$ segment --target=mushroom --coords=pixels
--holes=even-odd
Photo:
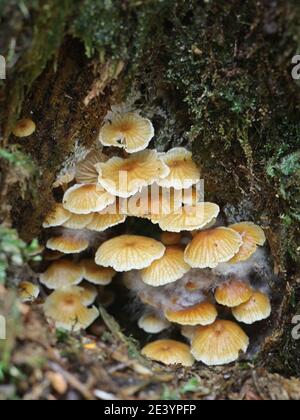
[[[160,181],[159,180],[159,185],[166,188],[174,188],[180,190],[189,188],[198,183],[200,178],[200,171],[196,164],[192,161],[192,153],[188,151],[184,148],[174,148],[167,153],[162,155],[161,158],[165,164],[169,167],[170,171],[169,175]]]
[[[40,282],[50,289],[57,289],[68,286],[77,285],[82,281],[84,277],[84,273],[81,265],[75,263],[66,259],[62,259],[54,262],[46,271],[46,272],[40,275]]]
[[[265,234],[262,228],[258,226],[251,222],[245,222],[228,226],[237,232],[242,236],[243,242],[241,247],[239,251],[228,263],[233,264],[240,262],[248,260],[256,251],[258,246],[262,246],[265,244],[266,238]]]
[[[215,306],[209,302],[205,301],[198,304],[192,307],[185,308],[178,311],[167,309],[164,314],[167,320],[173,323],[188,326],[196,326],[200,325],[204,326],[212,324],[216,321],[218,314],[217,310]]]
[[[91,214],[71,214],[71,216],[63,225],[63,227],[70,229],[77,230],[85,229],[92,221],[93,219],[94,213],[89,213]]]
[[[79,184],[96,184],[98,177],[98,172],[95,166],[101,162],[104,162],[108,160],[107,156],[101,152],[96,150],[93,150],[81,161],[76,165],[76,173],[75,171],[76,182]]]
[[[31,119],[25,118],[20,120],[19,120],[13,130],[13,135],[20,138],[27,137],[31,136],[36,130],[36,125]]]
[[[53,251],[57,251],[61,252],[65,254],[77,254],[82,252],[89,248],[89,242],[84,235],[80,232],[77,233],[69,231],[64,231],[61,235],[56,237],[50,238],[47,242],[46,247]]]
[[[175,282],[181,278],[190,270],[190,266],[184,261],[184,252],[180,247],[172,246],[166,248],[164,255],[159,259],[155,261],[148,267],[147,267],[141,271],[141,277],[144,283],[156,287],[165,285],[171,283]]]
[[[81,301],[84,306],[89,306],[93,304],[97,298],[98,292],[95,286],[91,285],[93,284],[83,283],[85,284],[80,284],[80,288],[82,289],[81,296]]]
[[[242,329],[237,324],[230,321],[217,320],[215,323],[208,326],[197,327],[193,334],[191,346],[191,351],[196,360],[202,362],[208,366],[217,366],[229,364],[237,360],[241,351],[246,353],[249,345],[249,339]]]
[[[178,233],[182,231],[192,231],[197,230],[203,228],[209,224],[213,220],[217,217],[220,211],[219,206],[213,203],[200,203],[194,206],[185,206],[178,210],[169,214],[159,217],[156,220],[152,218],[151,219],[154,223],[158,223],[160,228],[164,231],[166,231]]]
[[[223,227],[219,227],[219,228],[207,230],[200,232],[194,237],[192,241],[187,247],[185,251],[185,260],[192,268],[215,268],[220,263],[229,261],[239,250],[242,244],[242,237],[235,231],[231,229]]]
[[[82,260],[81,263],[84,273],[84,277],[87,281],[96,285],[99,285],[104,286],[109,285],[112,281],[113,277],[117,274],[116,273],[112,268],[107,268],[101,267],[95,264],[96,263],[92,260]]]
[[[146,357],[154,361],[162,363],[166,365],[181,365],[187,367],[191,367],[194,363],[194,359],[191,354],[189,346],[183,343],[173,340],[159,340],[151,343],[145,346],[142,350],[142,354]]]
[[[134,155],[128,158],[123,159],[118,157],[111,158],[108,162],[98,164],[97,168],[99,172],[99,176],[98,181],[101,186],[115,196],[123,198],[128,198],[141,191],[143,187],[146,187],[154,183],[167,176],[169,172],[168,168],[159,157],[156,151],[152,150],[145,150]]]
[[[55,290],[46,300],[44,306],[44,311],[46,318],[50,321],[55,323],[56,328],[61,328],[70,331],[76,332],[89,327],[99,316],[99,312],[95,307],[89,308],[82,303],[82,289],[79,287],[73,287],[62,290]]]
[[[38,298],[40,291],[40,290],[39,286],[31,282],[25,281],[23,281],[19,284],[18,289],[18,295],[22,303],[32,302],[34,301]]]
[[[64,208],[62,204],[57,203],[47,216],[43,224],[43,228],[49,228],[54,227],[61,226],[65,223],[70,219],[72,215],[69,211]]]
[[[170,323],[166,320],[162,318],[154,312],[144,314],[139,320],[138,323],[139,328],[150,334],[157,334],[169,328],[170,327]]]
[[[253,294],[252,288],[247,283],[237,280],[234,279],[227,281],[222,284],[216,289],[215,296],[216,301],[221,305],[226,306],[232,308],[236,307],[246,302],[250,299]]]
[[[166,246],[171,246],[180,245],[182,238],[182,237],[181,233],[165,232],[164,231],[161,235],[161,242]]]
[[[260,292],[255,292],[247,302],[240,305],[232,309],[232,312],[237,321],[250,325],[256,322],[264,320],[270,317],[271,313],[271,306],[269,297],[265,294]]]
[[[115,197],[106,191],[100,186],[96,184],[90,184],[80,185],[76,184],[76,185],[67,190],[64,196],[63,200],[63,204],[64,208],[75,214],[89,214],[93,212],[99,212],[103,210],[108,206],[115,202]]]
[[[150,120],[142,117],[136,112],[114,112],[109,114],[109,120],[108,118],[100,131],[99,140],[105,146],[111,146],[123,148],[129,153],[135,153],[143,150],[147,148],[151,140],[154,136],[154,129]]]
[[[75,178],[75,172],[73,171],[69,171],[64,174],[59,176],[58,177],[52,186],[54,188],[52,189],[63,188],[64,191],[72,181],[73,182]]]
[[[97,213],[94,213],[91,221],[87,227],[88,230],[99,232],[103,232],[107,229],[116,226],[125,222],[127,217],[127,215],[121,212],[119,200],[118,199],[115,203],[109,206],[102,211]]]
[[[150,266],[152,262],[161,258],[165,252],[165,246],[161,243],[153,239],[144,236],[124,235],[111,239],[100,246],[96,254],[96,258],[95,260],[96,264],[105,267],[111,267],[120,272],[129,271],[135,269],[142,269]]]

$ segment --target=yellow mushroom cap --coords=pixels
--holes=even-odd
[[[63,200],[63,204],[64,208],[75,214],[89,214],[95,212],[99,212],[103,210],[108,206],[114,203],[115,197],[110,194],[97,184],[83,184],[81,185],[76,185],[67,190],[64,196]]]
[[[99,177],[98,181],[101,186],[115,196],[123,198],[128,198],[141,191],[143,187],[149,186],[168,175],[169,169],[158,156],[157,152],[153,150],[145,150],[125,159],[117,157],[113,157],[108,162],[97,165],[97,169],[99,170]]]
[[[203,302],[194,306],[186,308],[179,311],[167,310],[165,312],[165,316],[168,321],[182,325],[191,326],[195,326],[200,325],[204,326],[212,324],[216,321],[218,314],[217,310],[215,306],[209,302]]]
[[[47,216],[43,224],[43,228],[49,228],[54,227],[61,226],[71,218],[71,213],[63,207],[63,205],[57,203],[51,211]]]
[[[75,178],[75,172],[73,171],[71,171],[59,176],[53,184],[52,186],[54,189],[62,187],[63,188],[67,187]]]
[[[242,244],[242,238],[238,233],[231,229],[223,227],[207,230],[198,233],[187,247],[185,253],[185,260],[192,268],[215,268],[220,263],[229,261],[239,250]]]
[[[178,245],[181,243],[182,237],[181,233],[167,232],[163,232],[161,235],[161,242],[166,246],[173,246]]]
[[[28,302],[32,302],[38,298],[40,292],[40,288],[37,285],[27,281],[24,281],[19,284],[18,291],[18,295],[21,301],[24,303]]]
[[[166,365],[181,365],[187,367],[191,367],[194,363],[194,359],[191,354],[189,346],[183,343],[177,341],[171,340],[158,340],[147,345],[143,348],[142,353],[144,356],[154,361],[162,363]]]
[[[232,225],[229,227],[239,233],[242,237],[243,241],[242,245],[239,251],[230,261],[231,265],[236,263],[245,261],[249,259],[256,251],[258,246],[262,246],[265,244],[266,238],[264,231],[261,227],[251,222],[245,222]]]
[[[214,324],[207,326],[197,327],[193,335],[191,347],[191,351],[196,360],[200,361],[209,366],[216,366],[225,365],[236,361],[239,357],[240,352],[246,353],[249,345],[249,339],[242,329],[236,324],[230,321],[217,320]]]
[[[89,245],[89,241],[79,236],[68,234],[62,234],[61,236],[55,237],[48,240],[46,245],[49,250],[61,252],[65,254],[75,254],[80,253],[88,249]]]
[[[187,189],[194,185],[198,183],[200,179],[200,170],[192,159],[192,153],[188,151],[184,148],[175,148],[166,153],[161,158],[164,162],[170,169],[170,172],[168,176],[159,182],[159,185],[166,188]]]
[[[148,267],[154,261],[161,258],[165,252],[165,246],[161,243],[153,239],[147,237],[130,235],[123,235],[110,240],[101,245],[96,254],[96,264],[105,267],[111,267],[120,272],[128,271],[136,269],[142,269]]]
[[[200,203],[194,206],[185,206],[178,210],[174,212],[164,216],[158,218],[159,227],[164,231],[168,231],[178,233],[182,231],[192,231],[203,228],[208,225],[211,221],[217,217],[220,211],[219,206],[213,203]]]
[[[109,228],[116,226],[125,222],[127,217],[125,214],[122,214],[118,212],[118,208],[116,207],[114,212],[112,212],[108,209],[103,210],[103,211],[98,213],[94,213],[91,222],[87,225],[87,229],[93,231],[99,232],[103,232]],[[114,205],[108,207],[114,208]]]
[[[13,135],[20,138],[31,136],[36,130],[36,124],[30,119],[25,118],[18,121],[13,131]]]
[[[86,214],[71,214],[71,216],[63,225],[63,227],[70,229],[79,230],[84,229],[91,223],[93,219],[94,213],[93,213],[85,215]]]
[[[222,284],[216,289],[215,296],[216,301],[221,305],[226,306],[232,308],[236,307],[246,302],[250,299],[253,294],[253,290],[247,283],[237,280],[231,280]]]
[[[108,160],[107,156],[99,151],[93,150],[87,155],[85,159],[79,162],[76,166],[76,171],[75,176],[78,184],[96,184],[98,179],[98,172],[95,166],[100,163]]]
[[[150,120],[142,117],[137,112],[126,112],[124,113],[113,113],[110,120],[106,122],[101,129],[99,139],[104,146],[111,146],[123,148],[129,153],[135,153],[146,149],[154,135],[154,129]]]
[[[143,282],[151,286],[157,287],[160,286],[175,282],[180,279],[190,270],[190,266],[184,261],[184,254],[183,250],[179,247],[173,246],[175,247],[170,247],[172,246],[166,248],[164,255],[159,259],[155,261],[148,267],[142,270],[140,274]]]
[[[84,278],[91,283],[98,285],[104,286],[109,285],[112,281],[113,277],[117,274],[116,273],[112,268],[107,268],[101,267],[98,265],[92,260],[84,260],[80,262],[82,266],[84,271]]]
[[[65,290],[56,290],[48,297],[44,305],[44,312],[47,319],[55,323],[56,328],[62,328],[68,331],[77,331],[88,328],[99,316],[98,310],[94,307],[88,309],[82,302],[82,288],[73,287]]]
[[[84,306],[88,306],[92,305],[95,301],[97,297],[98,293],[96,287],[91,284],[85,283],[86,284],[81,284],[80,287],[82,289],[81,296],[81,301]]]
[[[50,289],[57,289],[65,287],[79,284],[83,279],[84,274],[81,265],[75,263],[66,259],[62,259],[55,262],[48,268],[46,272],[40,275],[40,282]]]
[[[138,324],[139,328],[150,334],[157,334],[169,328],[170,327],[170,323],[166,320],[154,313],[149,313],[145,314],[139,319]]]
[[[269,297],[263,293],[259,292],[255,292],[250,299],[246,302],[235,308],[233,308],[232,312],[234,316],[238,321],[249,325],[254,323],[260,321],[264,320],[270,317],[271,313],[271,305]]]

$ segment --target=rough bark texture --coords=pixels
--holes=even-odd
[[[300,125],[299,112],[300,86],[291,78],[291,57],[296,54],[300,41],[299,25],[300,11],[296,1],[214,0],[208,1],[186,0],[101,0],[49,0],[23,1],[28,16],[11,1],[2,1],[1,49],[10,55],[9,80],[2,84],[1,104],[2,150],[8,151],[10,158],[1,158],[2,220],[10,219],[22,239],[29,242],[40,234],[41,221],[52,204],[51,184],[62,166],[83,146],[88,148],[96,139],[103,117],[111,104],[128,100],[154,121],[156,132],[156,146],[162,150],[174,145],[187,145],[193,149],[195,159],[203,168],[207,198],[215,200],[222,205],[228,220],[250,219],[263,225],[267,233],[276,268],[282,282],[273,285],[276,309],[270,323],[271,333],[257,361],[258,365],[285,376],[300,376],[299,343],[291,338],[291,318],[300,312],[299,301],[299,245]],[[37,131],[31,138],[18,141],[9,134],[18,116],[30,116],[37,122]],[[16,50],[9,50],[12,38],[16,40]],[[30,159],[30,169],[23,168]]]

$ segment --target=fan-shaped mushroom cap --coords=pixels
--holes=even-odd
[[[77,331],[88,328],[99,316],[98,310],[94,307],[88,309],[82,302],[82,288],[73,287],[63,290],[56,290],[48,297],[44,305],[44,312],[47,319],[55,323],[56,328],[62,328],[68,331]]]
[[[178,210],[174,212],[156,219],[160,227],[164,231],[166,231],[178,233],[184,231],[192,231],[203,228],[206,226],[214,219],[218,216],[220,210],[219,206],[213,203],[200,203],[195,206],[185,206]],[[155,219],[151,219],[151,220],[155,223]]]
[[[101,163],[96,167],[99,171],[99,177],[98,181],[101,186],[115,196],[123,198],[128,198],[142,190],[142,188],[151,185],[168,175],[169,169],[158,156],[157,152],[153,150],[146,150],[125,159],[114,157],[105,163]]]
[[[139,328],[150,334],[157,334],[169,328],[170,327],[170,323],[153,312],[149,313],[145,313],[139,320],[138,323]]]
[[[71,216],[63,225],[63,227],[70,229],[79,230],[84,229],[91,223],[93,219],[94,213],[93,213],[85,215],[86,214],[71,214]]]
[[[116,202],[102,211],[97,213],[94,213],[93,218],[89,225],[87,227],[88,230],[99,232],[103,232],[109,228],[116,226],[125,222],[128,215],[122,213],[121,210],[119,200],[116,201]]]
[[[194,185],[198,183],[200,179],[200,170],[192,159],[192,153],[188,151],[184,148],[174,148],[167,153],[161,156],[161,158],[164,162],[170,169],[170,172],[168,176],[159,182],[159,185],[166,188],[187,189]]]
[[[154,129],[150,120],[142,117],[136,112],[123,112],[119,113],[110,113],[110,120],[107,120],[101,129],[99,139],[104,146],[111,146],[123,148],[129,153],[135,153],[146,149],[154,135]]]
[[[163,232],[161,235],[161,242],[166,246],[173,246],[180,245],[182,238],[182,237],[181,233]]]
[[[180,365],[190,367],[194,364],[194,360],[190,352],[189,346],[183,343],[177,341],[171,340],[158,340],[147,345],[143,348],[142,353],[144,356],[154,361],[162,363],[166,365]]]
[[[231,265],[232,264],[248,260],[256,251],[258,246],[262,246],[265,244],[266,238],[265,234],[262,228],[258,226],[251,222],[245,222],[232,225],[229,227],[239,233],[242,237],[243,241],[242,245],[239,251],[230,261]]]
[[[18,295],[20,299],[23,303],[31,302],[35,301],[38,297],[40,292],[40,290],[39,286],[31,282],[25,281],[24,281],[19,284],[18,289]]]
[[[31,136],[36,130],[36,125],[31,119],[25,118],[18,121],[18,122],[13,130],[13,135],[20,138]]]
[[[96,254],[96,264],[105,267],[113,267],[117,272],[129,271],[135,269],[142,269],[148,267],[154,261],[161,258],[165,252],[165,248],[163,244],[153,239],[147,237],[130,235],[123,235],[110,240],[101,245]]]
[[[218,314],[215,306],[209,302],[203,302],[194,306],[186,308],[178,311],[168,310],[165,311],[165,316],[168,321],[182,325],[191,326],[195,326],[200,325],[204,326],[212,324],[216,321]]]
[[[43,224],[43,228],[49,228],[54,227],[61,226],[70,219],[72,215],[69,211],[64,208],[62,204],[57,203],[51,211],[47,216]]]
[[[175,282],[181,278],[190,270],[190,266],[184,261],[184,254],[183,250],[179,247],[173,246],[175,247],[167,247],[165,252],[161,259],[154,261],[150,266],[146,268],[141,271],[141,277],[144,283],[156,287],[165,285],[171,283]]]
[[[96,184],[83,184],[79,185],[76,185],[67,190],[64,196],[63,200],[63,204],[64,208],[75,214],[89,214],[95,212],[99,212],[103,210],[108,206],[114,203],[115,197]]]
[[[93,150],[81,161],[76,165],[76,173],[75,173],[77,184],[97,184],[98,176],[98,172],[95,166],[100,163],[108,160],[107,156],[101,152],[96,150]]]
[[[198,233],[187,247],[185,253],[185,260],[192,268],[215,268],[220,262],[228,262],[239,250],[242,244],[242,238],[238,233],[233,230],[228,228],[221,227],[216,229],[206,230]]]
[[[55,262],[48,268],[46,272],[40,275],[40,282],[50,289],[57,289],[65,287],[74,285],[78,285],[83,279],[83,275],[84,275],[82,267],[80,265],[66,259],[62,259]]]
[[[240,352],[246,353],[249,345],[249,340],[247,336],[238,325],[230,321],[224,321],[218,320],[212,325],[196,328],[192,338],[191,351],[196,360],[200,361],[209,366],[214,366],[225,365],[236,361],[239,357]]]
[[[271,305],[270,300],[266,294],[259,292],[255,292],[250,299],[246,302],[235,308],[233,308],[232,312],[234,316],[238,321],[249,325],[254,323],[260,321],[264,320],[270,317],[271,313]]]
[[[84,306],[88,306],[92,305],[95,301],[97,297],[98,293],[96,287],[91,284],[87,283],[83,283],[85,284],[81,284],[80,287],[82,289],[81,296],[81,301]]]
[[[89,241],[81,236],[82,235],[68,234],[62,233],[61,235],[56,237],[50,238],[47,242],[47,248],[53,251],[57,251],[61,252],[65,254],[75,254],[80,253],[86,250],[89,246]]]
[[[107,268],[101,267],[98,265],[92,260],[84,260],[80,262],[82,266],[84,271],[84,278],[91,283],[98,285],[105,286],[110,284],[111,283],[113,278],[116,274],[115,270],[111,268]]]
[[[253,290],[247,283],[237,280],[230,280],[223,283],[216,289],[215,296],[216,301],[221,305],[226,306],[232,308],[236,307],[246,302],[250,299],[253,294]]]

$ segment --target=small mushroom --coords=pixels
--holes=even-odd
[[[251,222],[245,222],[228,226],[237,232],[242,236],[243,242],[241,247],[239,251],[229,262],[231,264],[242,262],[248,260],[256,251],[258,246],[263,246],[266,241],[266,237],[264,232],[262,228],[258,226]]]
[[[170,323],[166,320],[162,318],[154,312],[144,314],[139,320],[138,323],[139,328],[150,334],[158,334],[163,331],[169,328],[170,327]]]
[[[83,283],[85,284],[80,284],[80,288],[82,289],[81,297],[81,301],[83,305],[88,306],[92,305],[95,301],[97,297],[98,293],[96,287],[91,284],[87,283]]]
[[[46,270],[46,272],[40,275],[40,282],[50,289],[57,289],[65,287],[79,284],[83,280],[84,276],[84,272],[80,264],[77,264],[69,260],[65,259],[60,260],[56,261]]]
[[[97,184],[93,184],[79,185],[77,184],[66,191],[63,200],[63,204],[64,208],[75,214],[89,214],[95,212],[99,212],[103,210],[108,206],[114,203],[115,197],[110,194]]]
[[[91,214],[71,214],[71,216],[63,225],[63,227],[70,229],[76,230],[80,230],[84,229],[91,223],[93,219],[94,213],[89,213]]]
[[[161,243],[151,238],[142,236],[128,235],[123,235],[110,240],[101,245],[96,254],[96,258],[95,260],[96,264],[105,267],[112,267],[118,272],[124,272],[136,269],[142,269],[150,266],[152,262],[161,258],[165,252],[165,246]]]
[[[174,188],[180,190],[189,188],[198,183],[200,179],[200,171],[195,163],[192,158],[192,153],[184,148],[174,148],[167,153],[161,156],[161,158],[165,164],[169,167],[170,171],[169,175],[159,182],[159,185],[166,188]]]
[[[25,281],[24,281],[19,284],[18,289],[18,295],[22,303],[32,302],[34,301],[38,298],[40,291],[40,290],[39,286],[31,282]]]
[[[51,211],[47,216],[43,224],[43,228],[49,228],[54,227],[61,226],[65,223],[70,219],[72,215],[69,211],[64,208],[62,204],[57,203]]]
[[[166,247],[166,250],[163,256],[141,271],[141,277],[143,282],[151,286],[157,287],[176,282],[178,280],[184,276],[191,268],[184,260],[184,254],[183,250],[179,247],[173,246],[174,247]]]
[[[256,322],[264,320],[270,317],[271,313],[271,306],[269,297],[265,294],[260,292],[255,292],[247,302],[240,305],[240,306],[233,308],[232,312],[237,321],[250,325]]]
[[[65,254],[78,254],[88,249],[89,245],[89,241],[86,239],[85,235],[79,234],[81,233],[76,234],[66,231],[59,236],[51,238],[47,241],[46,247],[53,251],[57,251],[61,252]]]
[[[111,268],[107,268],[101,267],[98,265],[92,260],[84,260],[80,262],[84,272],[84,279],[91,283],[97,285],[105,286],[110,284],[111,283],[113,278],[116,274],[116,272]]]
[[[242,244],[242,237],[235,231],[231,229],[223,227],[212,229],[199,232],[193,239],[191,243],[187,247],[185,251],[185,260],[192,268],[215,268],[220,263],[229,261],[239,250]]]
[[[36,125],[31,119],[25,118],[20,120],[19,120],[13,130],[13,135],[20,138],[27,137],[31,136],[36,130]]]
[[[98,177],[98,172],[95,166],[100,163],[108,160],[107,156],[101,152],[96,150],[93,150],[81,161],[76,165],[76,171],[75,175],[77,184],[96,184]]]
[[[113,195],[123,198],[128,198],[136,194],[143,188],[153,184],[168,175],[169,170],[159,157],[156,151],[152,150],[145,150],[134,155],[128,158],[123,159],[115,156],[105,163],[100,163],[97,167],[99,174],[98,182],[104,189]]]
[[[187,367],[191,367],[194,363],[194,359],[190,352],[189,346],[183,343],[173,340],[159,340],[151,343],[145,346],[142,350],[142,354],[146,357],[154,361],[162,363],[166,365],[181,365]]]
[[[217,302],[221,305],[226,306],[232,308],[236,307],[246,302],[250,299],[253,294],[253,290],[247,283],[237,280],[229,280],[220,285],[216,290],[215,294],[215,298]]]
[[[142,117],[136,112],[114,112],[109,114],[109,120],[107,120],[101,129],[99,139],[104,146],[111,146],[123,148],[129,153],[135,153],[146,149],[154,135],[154,129],[150,120]]]
[[[99,312],[95,307],[89,308],[83,304],[82,297],[82,289],[79,287],[72,287],[62,290],[55,290],[46,300],[44,307],[44,311],[46,318],[50,321],[55,323],[56,328],[61,328],[66,330],[75,332],[89,327],[99,316]]]
[[[166,246],[171,246],[180,245],[182,238],[182,237],[181,233],[165,232],[164,231],[161,235],[161,242]]]
[[[216,321],[218,314],[217,310],[215,306],[209,302],[202,302],[198,304],[178,311],[166,310],[164,314],[168,321],[178,324],[188,326],[196,326],[200,325],[204,326],[213,324]]]
[[[240,352],[246,353],[249,345],[249,339],[242,329],[237,324],[230,321],[217,320],[214,324],[207,326],[197,327],[193,334],[191,347],[191,351],[196,360],[202,362],[208,366],[217,366],[229,364],[237,360],[238,360]]]

